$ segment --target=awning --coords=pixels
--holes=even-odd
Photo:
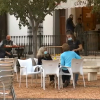
[[[86,7],[88,3],[88,1],[86,0],[67,0],[67,2],[66,3],[62,2],[54,9],[65,9],[69,8],[82,7]]]

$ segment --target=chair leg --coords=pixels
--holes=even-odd
[[[61,88],[63,88],[62,76],[61,74],[60,76],[60,80]]]
[[[82,75],[83,79],[84,87],[86,87],[85,82],[84,75]]]
[[[18,83],[18,75],[16,70],[16,73],[17,81]]]
[[[15,92],[13,86],[11,89],[11,92],[13,100],[17,99],[16,98]]]
[[[17,71],[16,61],[18,60],[14,59],[14,65],[16,69],[16,73],[17,81],[18,83],[18,72],[17,74],[18,70]]]
[[[59,77],[59,87],[62,88],[62,78],[60,74]]]
[[[5,100],[5,86],[3,82],[0,83],[3,85],[3,100]]]
[[[45,91],[45,77],[43,77],[43,88]]]
[[[21,82],[21,73],[20,76],[19,86],[20,88]]]
[[[27,78],[27,74],[26,77],[26,88],[28,88]]]
[[[33,74],[31,77],[31,86],[33,83]]]
[[[56,74],[55,76],[55,89],[56,87]]]
[[[41,73],[41,87],[43,87],[43,80],[42,82],[43,78],[42,80],[43,76],[42,78],[42,71]]]
[[[60,84],[59,76],[58,77],[58,90],[60,90],[60,85],[59,82]]]
[[[38,75],[36,73],[36,87],[37,85],[37,77]]]
[[[75,88],[75,74],[73,72],[73,88]]]

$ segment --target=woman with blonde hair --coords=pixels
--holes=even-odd
[[[48,52],[46,47],[41,47],[38,51],[37,55],[38,61],[38,65],[42,65],[42,60],[52,60],[52,58],[50,54]],[[54,84],[54,75],[50,75],[50,85]]]
[[[43,57],[44,55],[44,51],[48,50],[47,49],[46,47],[41,47],[38,51],[37,55],[37,59],[39,57]]]

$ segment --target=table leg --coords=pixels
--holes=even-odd
[[[54,50],[54,58],[56,56],[55,53],[55,47]]]

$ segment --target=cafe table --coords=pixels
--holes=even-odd
[[[15,48],[15,49],[17,52],[18,59],[20,59],[20,57],[21,57],[24,50],[24,46],[19,46],[13,45],[15,46],[7,45],[3,47],[8,48]]]

